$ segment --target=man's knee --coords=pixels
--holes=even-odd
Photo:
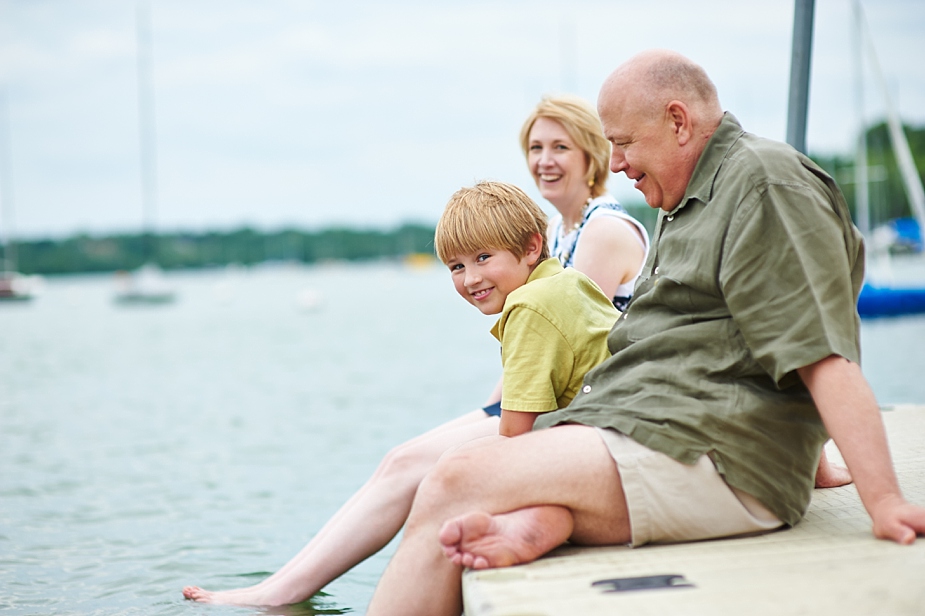
[[[444,453],[434,467],[423,480],[418,490],[417,499],[430,505],[437,506],[449,501],[458,502],[466,497],[471,490],[471,486],[481,484],[479,475],[481,471],[481,463],[484,458],[481,448],[462,447]]]

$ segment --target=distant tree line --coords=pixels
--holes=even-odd
[[[225,232],[95,235],[83,234],[63,239],[18,240],[0,258],[15,255],[18,270],[25,274],[58,274],[133,270],[151,261],[168,270],[215,267],[230,264],[251,265],[267,261],[293,261],[305,263],[332,261],[359,261],[386,258],[399,258],[418,253],[433,254],[433,227],[421,224],[407,224],[392,230],[333,228],[316,231],[289,229],[271,232],[263,232],[248,228]],[[875,225],[896,218],[911,216],[911,211],[890,141],[886,124],[882,122],[869,128],[866,132],[870,181],[871,224]],[[836,178],[854,215],[857,190],[853,181],[854,156],[810,156]],[[904,126],[919,176],[925,178],[925,127]],[[626,208],[652,231],[658,213],[642,203],[630,203]]]
[[[888,127],[884,121],[870,127],[866,134],[867,146],[871,224],[874,226],[895,218],[911,217],[912,213],[890,140]],[[855,158],[853,153],[847,156],[821,156],[811,155],[814,160],[834,177],[844,193],[852,213],[856,220],[856,200],[857,188],[854,183]],[[904,131],[909,143],[916,169],[920,178],[925,178],[925,127],[903,126]]]
[[[96,236],[82,234],[71,238],[17,241],[15,247],[17,269],[24,274],[61,274],[85,272],[107,272],[135,269],[150,261],[167,270],[214,267],[230,264],[251,265],[268,261],[293,261],[307,263],[330,261],[358,261],[383,258],[398,258],[417,253],[433,253],[434,228],[426,225],[407,224],[391,231],[334,228],[313,232],[290,229],[272,232],[262,232],[247,228],[226,232],[139,234]]]
[[[270,261],[302,262],[307,264],[330,261],[359,261],[389,258],[401,258],[415,254],[434,254],[434,227],[422,224],[406,224],[391,230],[332,228],[315,231],[291,229],[269,232],[246,228],[225,232],[183,232],[152,234],[148,233],[101,235],[82,234],[62,239],[17,240],[0,259],[15,255],[17,270],[24,274],[54,275],[59,274],[128,271],[136,269],[147,263],[154,263],[166,270],[209,268],[231,264],[250,265]],[[657,217],[656,211],[641,203],[627,205],[628,209],[652,231]]]

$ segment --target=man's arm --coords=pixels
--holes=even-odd
[[[510,411],[502,409],[499,430],[500,436],[513,437],[531,431],[537,417],[537,413],[531,412],[526,412]]]
[[[925,508],[910,504],[902,496],[892,464],[885,432],[876,399],[858,365],[840,356],[834,355],[797,370],[809,390],[825,425],[840,451],[850,471],[862,501],[873,521],[873,531],[876,537],[906,544],[914,542],[917,534],[925,534]]]

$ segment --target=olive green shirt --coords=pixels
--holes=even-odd
[[[607,337],[612,356],[586,376],[583,389],[569,407],[540,418],[539,426],[572,423],[614,428],[648,447],[691,465],[703,454],[709,455],[729,485],[753,495],[786,524],[796,524],[808,508],[820,451],[827,435],[812,399],[795,370],[834,354],[859,362],[859,318],[855,307],[863,276],[863,246],[843,198],[833,180],[807,158],[786,145],[745,133],[732,115],[726,114],[702,153],[679,207],[660,214],[652,249],[630,305]]]
[[[501,408],[505,410],[543,413],[565,407],[576,395],[587,372],[610,356],[607,344],[608,334],[620,314],[610,300],[590,278],[573,268],[564,268],[555,257],[541,262],[530,275],[526,283],[508,295],[501,313],[491,332],[502,344],[503,386]]]

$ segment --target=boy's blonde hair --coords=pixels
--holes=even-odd
[[[604,136],[597,112],[590,104],[583,99],[572,95],[545,96],[527,118],[522,127],[520,135],[520,143],[525,156],[529,154],[529,135],[537,119],[541,117],[559,122],[574,142],[584,153],[588,162],[588,169],[584,179],[590,185],[592,197],[598,197],[606,193],[606,185],[609,175],[609,161],[611,153],[611,145]]]
[[[469,254],[487,248],[506,250],[521,258],[526,254],[529,241],[534,234],[539,233],[543,239],[540,260],[548,258],[549,252],[546,236],[547,218],[542,209],[519,188],[510,184],[483,180],[472,187],[462,188],[452,195],[437,225],[435,235],[435,247],[438,258],[444,263],[460,255]]]

